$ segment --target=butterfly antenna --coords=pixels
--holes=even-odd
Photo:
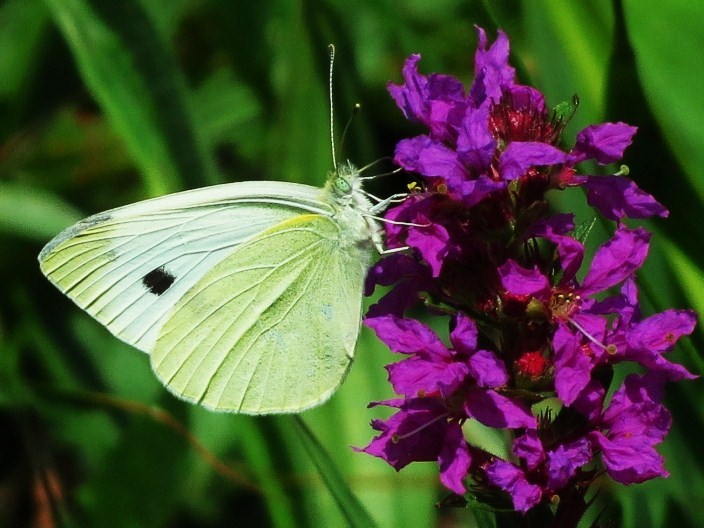
[[[357,114],[360,111],[361,107],[360,103],[356,103],[353,107],[351,115],[348,119],[343,131],[340,142],[340,149],[344,154],[344,150],[347,134],[347,133],[354,118]]]
[[[334,171],[337,171],[337,166],[335,150],[334,129],[333,102],[333,69],[335,54],[335,48],[333,44],[328,44],[329,58],[329,107],[330,129],[330,135],[332,159]]]
[[[402,167],[398,167],[391,171],[373,175],[361,177],[362,180],[370,180],[375,179],[386,176],[396,174],[402,171]],[[360,168],[359,171],[360,173],[364,173],[372,167],[380,163],[385,161],[389,161],[394,162],[393,158],[386,156],[378,159]]]

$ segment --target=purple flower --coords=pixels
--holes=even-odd
[[[438,400],[417,398],[404,401],[396,401],[382,402],[381,404],[397,408],[400,410],[386,421],[378,420],[372,420],[372,427],[376,430],[381,432],[363,451],[369,454],[382,458],[398,471],[410,463],[416,461],[429,461],[437,459],[444,443],[446,433],[448,429],[447,411]],[[416,434],[417,431],[424,431],[426,434]]]
[[[365,319],[365,324],[374,330],[380,338],[393,352],[411,355],[406,359],[388,366],[389,378],[396,392],[410,398],[420,396],[441,394],[443,397],[447,397],[460,387],[469,373],[469,362],[457,351],[446,348],[434,332],[418,321],[387,316]],[[462,340],[457,329],[451,335],[451,341],[461,344]],[[503,376],[499,376],[503,382],[507,381],[504,371]]]
[[[545,105],[544,98],[536,89],[515,83],[515,69],[508,64],[509,50],[508,38],[500,30],[495,42],[490,47],[484,30],[477,27],[478,47],[475,57],[475,78],[468,91],[456,78],[440,74],[423,75],[418,70],[420,55],[410,56],[403,68],[403,85],[389,84],[389,92],[406,117],[427,127],[429,133],[400,141],[396,147],[395,161],[406,170],[416,172],[426,177],[431,189],[443,188],[454,199],[473,205],[506,188],[508,181],[541,181],[539,193],[555,188],[583,185],[588,189],[588,202],[609,219],[619,220],[626,216],[644,218],[655,215],[666,216],[668,211],[650,195],[639,189],[634,182],[618,176],[577,176],[574,170],[575,164],[592,159],[602,165],[617,162],[631,142],[637,128],[623,123],[606,123],[588,126],[578,133],[574,148],[565,152],[556,145],[566,122],[551,116]],[[483,182],[479,188],[474,184],[467,193],[467,182]]]
[[[678,381],[684,379],[693,379],[697,377],[687,371],[683,366],[669,362],[662,355],[672,350],[680,337],[691,334],[696,324],[696,315],[691,311],[670,309],[641,320],[630,327],[626,333],[626,346],[622,358],[638,362],[652,370],[665,373],[669,381]]]
[[[535,427],[535,420],[521,403],[515,402],[496,391],[508,381],[508,375],[502,362],[490,351],[477,349],[477,328],[472,320],[460,314],[449,337],[454,349],[447,348],[432,330],[418,321],[390,316],[367,318],[364,322],[395,352],[407,355],[406,359],[388,366],[389,378],[396,392],[404,396],[406,400],[380,403],[400,409],[388,421],[375,420],[372,426],[381,433],[363,451],[382,458],[398,470],[412,461],[438,460],[441,470],[441,482],[457,493],[464,493],[462,481],[467,475],[471,459],[467,445],[462,435],[461,424],[471,417],[491,427]]]
[[[638,483],[659,476],[669,476],[664,467],[663,458],[655,450],[655,446],[663,440],[671,425],[671,416],[660,402],[665,378],[657,373],[641,376],[631,375],[625,381],[623,386],[615,393],[609,406],[603,415],[601,422],[601,430],[593,432],[590,436],[595,449],[600,449],[603,462],[609,475],[615,480],[624,484]]]
[[[548,450],[545,449],[537,430],[530,429],[513,443],[513,452],[521,461],[521,467],[502,460],[495,460],[485,469],[489,482],[507,492],[511,496],[514,507],[519,511],[524,512],[539,503],[542,497],[559,495],[560,491],[572,481],[580,468],[592,461],[592,450],[588,438],[580,438],[571,442],[561,443]]]
[[[450,139],[455,135],[453,125],[459,124],[466,108],[466,100],[462,83],[451,76],[435,74],[428,76],[418,74],[417,65],[421,58],[417,53],[408,58],[403,68],[404,85],[389,83],[388,88],[389,92],[407,119],[426,125],[431,131],[431,137],[439,140]]]
[[[433,398],[411,398],[401,402],[396,401],[381,403],[400,409],[386,421],[378,420],[372,421],[372,428],[381,432],[367,447],[357,450],[383,459],[398,471],[412,462],[425,461],[438,461],[440,468],[440,478],[442,483],[453,492],[461,494],[466,491],[463,481],[467,474],[472,460],[470,449],[463,436],[460,421],[453,419],[440,400]]]
[[[394,161],[404,169],[419,174],[422,184],[406,200],[386,212],[388,247],[408,247],[407,253],[385,256],[370,270],[367,280],[368,295],[379,285],[391,288],[368,312],[364,322],[401,359],[387,366],[389,381],[400,398],[372,404],[394,408],[391,418],[371,422],[378,434],[362,451],[381,458],[398,470],[415,461],[437,461],[443,486],[455,493],[465,494],[469,477],[475,497],[497,497],[498,490],[521,514],[548,500],[555,506],[538,510],[535,515],[553,514],[561,526],[573,526],[589,505],[584,496],[602,464],[612,479],[627,484],[668,475],[656,448],[670,428],[670,415],[660,401],[665,383],[695,377],[682,366],[665,359],[680,338],[693,332],[697,317],[690,311],[673,309],[643,317],[635,277],[649,253],[650,232],[625,226],[624,218],[667,217],[667,209],[620,173],[605,175],[580,175],[579,164],[590,159],[602,166],[619,162],[637,130],[621,121],[588,126],[579,132],[571,149],[562,148],[567,111],[549,109],[540,91],[517,83],[515,70],[509,63],[509,40],[501,30],[492,44],[483,29],[477,27],[478,45],[474,60],[474,79],[468,88],[450,75],[419,73],[420,55],[410,56],[403,67],[403,84],[389,84],[389,92],[404,116],[426,130],[397,144]],[[590,260],[571,213],[550,214],[549,191],[582,185],[590,205],[615,223],[613,236],[595,250]],[[508,461],[480,448],[462,427],[471,419],[513,436],[513,455]],[[613,365],[627,361],[638,363],[647,374],[627,377],[622,387],[613,386]],[[443,339],[423,321],[429,320],[450,325],[448,340]],[[530,409],[550,398],[560,402],[534,415]]]
[[[497,392],[509,380],[504,363],[488,350],[477,349],[477,327],[470,318],[459,313],[449,338],[454,348],[447,348],[430,328],[417,321],[390,316],[368,318],[364,321],[392,351],[408,355],[406,359],[388,366],[389,379],[396,392],[408,398],[439,398],[449,413],[461,419],[474,418],[487,425],[498,427],[527,427],[535,425],[535,420],[522,404],[517,403]]]
[[[570,486],[581,483],[588,483],[594,472],[583,468],[592,462],[593,455],[590,440],[584,436],[571,440],[558,441],[554,438],[550,440],[550,448],[545,448],[543,436],[553,436],[546,430],[529,429],[513,442],[513,451],[518,460],[517,464],[497,459],[485,466],[486,476],[488,482],[508,493],[516,510],[524,513],[546,498],[555,503],[563,503],[568,504],[572,494]]]
[[[597,250],[581,285],[577,284],[571,272],[573,260],[563,257],[562,261],[569,262],[560,284],[551,291],[546,278],[536,269],[529,271],[510,261],[501,268],[502,282],[507,291],[515,295],[529,295],[539,299],[549,305],[550,314],[559,325],[553,337],[555,376],[555,390],[564,403],[574,406],[589,417],[599,412],[606,389],[591,376],[596,367],[626,361],[635,361],[648,368],[666,373],[670,381],[694,378],[685,368],[664,359],[663,353],[672,349],[679,338],[692,332],[696,323],[694,314],[688,311],[670,310],[641,320],[633,304],[638,300],[634,297],[629,304],[623,294],[597,303],[591,297],[620,283],[630,281],[647,256],[649,235],[642,229],[630,230],[620,227],[612,239]],[[636,296],[632,282],[628,282],[627,295]],[[582,261],[580,255],[574,261]]]

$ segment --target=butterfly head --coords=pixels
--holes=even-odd
[[[335,172],[331,173],[326,184],[326,190],[331,196],[335,203],[343,206],[351,204],[357,200],[359,196],[362,196],[362,183],[359,177],[359,170],[348,161],[338,166]]]

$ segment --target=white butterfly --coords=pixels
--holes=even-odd
[[[298,412],[325,402],[341,384],[351,363],[360,327],[363,283],[375,245],[380,248],[380,229],[373,214],[385,208],[391,199],[373,205],[364,193],[358,171],[348,162],[331,174],[324,188],[281,182],[243,182],[215,186],[163,196],[94,215],[66,229],[45,246],[39,256],[41,271],[64,293],[120,339],[149,354],[153,370],[168,389],[181,398],[215,410],[255,414]]]

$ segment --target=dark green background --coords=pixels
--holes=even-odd
[[[695,0],[551,1],[367,0],[363,1],[87,0],[4,0],[0,4],[0,526],[339,526],[354,504],[340,489],[328,462],[318,461],[325,477],[338,485],[337,504],[305,449],[309,446],[292,418],[251,418],[210,413],[175,400],[154,379],[146,356],[117,341],[52,288],[37,269],[36,254],[61,229],[88,214],[163,193],[224,181],[282,179],[321,185],[331,167],[328,124],[326,44],[336,43],[335,106],[339,130],[358,101],[363,109],[354,120],[344,146],[346,155],[359,166],[391,154],[396,140],[421,132],[405,122],[384,89],[388,80],[400,81],[400,66],[409,53],[422,52],[421,70],[451,73],[470,82],[475,41],[474,23],[487,28],[493,40],[497,26],[506,29],[522,80],[543,90],[552,105],[578,94],[582,103],[566,134],[568,145],[581,127],[594,122],[624,120],[641,128],[625,160],[639,185],[656,195],[671,211],[670,219],[647,224],[656,233],[650,259],[640,276],[647,313],[671,306],[703,310],[704,203],[704,3]],[[365,409],[367,402],[391,397],[382,366],[393,358],[365,329],[358,347],[358,358],[345,385],[327,405],[302,415],[364,507],[379,526],[473,526],[472,514],[464,510],[437,510],[433,504],[443,497],[435,464],[418,464],[398,474],[381,461],[352,451],[349,445],[365,445],[373,434],[367,422],[382,411]],[[674,412],[674,429],[662,448],[672,477],[626,488],[601,479],[598,511],[623,526],[703,526],[703,383],[695,381],[668,388],[668,404]],[[702,372],[700,330],[672,355],[695,372]],[[589,219],[579,191],[554,196],[560,207]],[[501,438],[480,430],[469,432],[471,440],[498,449]],[[381,194],[404,188],[404,178],[371,188]],[[362,525],[370,522],[358,510],[348,517]],[[593,245],[604,241],[605,231],[592,235]]]

